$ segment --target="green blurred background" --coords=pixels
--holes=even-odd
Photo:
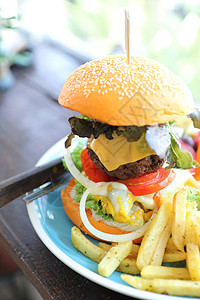
[[[155,59],[164,64],[182,78],[190,87],[196,101],[200,102],[200,86],[199,82],[200,64],[200,1],[194,0],[187,1],[179,0],[82,0],[1,0],[10,12],[7,16],[11,17],[17,13],[20,17],[20,23],[19,27],[29,33],[34,40],[49,39],[82,58],[86,61],[95,58],[115,53],[120,53],[124,52],[124,8],[129,7],[131,14],[132,21],[131,28],[131,50],[132,54],[146,56]],[[7,6],[10,2],[10,8]]]
[[[124,28],[123,21],[123,9],[126,5],[130,8],[132,19],[132,54],[143,55],[158,60],[167,66],[182,78],[188,84],[192,91],[195,99],[200,103],[200,1],[183,1],[169,0],[165,1],[145,0],[140,0],[128,1],[118,0],[114,1],[110,0],[95,0],[85,1],[78,0],[65,3],[68,13],[68,30],[80,39],[95,48],[97,55],[109,54],[116,50],[120,45],[123,49],[123,32]]]

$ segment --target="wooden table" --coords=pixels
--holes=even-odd
[[[80,65],[80,61],[68,55],[58,48],[47,43],[38,45],[34,50],[34,63],[31,67],[25,68],[14,68],[13,72],[16,80],[14,86],[8,90],[0,93],[0,180],[6,179],[30,168],[34,166],[40,157],[56,142],[65,136],[69,133],[68,117],[72,114],[64,108],[58,105],[57,99],[63,84],[68,75]],[[17,263],[21,269],[37,289],[44,299],[90,299],[94,297],[97,299],[129,299],[129,297],[124,296],[102,287],[86,279],[69,268],[56,258],[42,243],[35,232],[29,220],[25,204],[20,198],[0,209],[0,240],[12,257]]]

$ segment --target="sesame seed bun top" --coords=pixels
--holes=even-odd
[[[193,108],[193,98],[191,93],[187,86],[175,75],[165,67],[154,60],[136,56],[131,57],[131,64],[128,66],[126,56],[122,55],[110,56],[106,58],[92,61],[81,66],[69,76],[62,89],[59,98],[59,103],[66,108],[77,111],[86,116],[111,125],[120,126],[136,125],[139,126],[156,124],[174,120],[180,116],[184,116],[192,112]]]

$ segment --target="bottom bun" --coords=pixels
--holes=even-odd
[[[75,185],[74,177],[69,183],[66,188],[63,188],[61,192],[61,198],[63,205],[65,211],[70,220],[78,227],[87,234],[97,239],[95,236],[90,233],[84,225],[81,219],[80,214],[79,207],[79,203],[78,203],[71,198],[70,193],[72,189]],[[111,234],[123,234],[128,233],[128,232],[112,226],[110,226],[106,224],[102,221],[98,221],[93,218],[91,210],[87,209],[86,208],[86,213],[89,221],[93,227],[100,231]],[[142,237],[137,239],[133,242],[137,243],[141,243]]]

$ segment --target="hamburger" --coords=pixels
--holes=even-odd
[[[61,197],[65,211],[72,222],[85,232],[100,239],[110,241],[122,241],[131,240],[140,241],[156,211],[155,198],[159,195],[169,198],[192,177],[191,170],[199,166],[190,153],[182,149],[175,125],[178,120],[190,117],[196,127],[199,127],[199,112],[194,107],[193,98],[189,89],[178,77],[165,67],[154,60],[133,55],[128,65],[126,56],[120,55],[91,61],[81,66],[66,80],[59,97],[59,103],[68,109],[79,112],[80,116],[69,117],[71,132],[66,142],[65,165],[74,177],[61,192]]]

